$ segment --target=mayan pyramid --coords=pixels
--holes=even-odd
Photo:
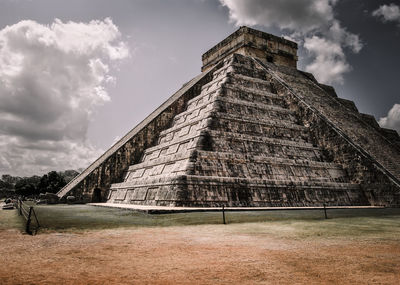
[[[400,138],[396,131],[380,128],[373,116],[359,113],[353,102],[339,98],[332,87],[318,83],[313,75],[297,70],[297,43],[246,27],[242,27],[203,55],[202,73],[188,83],[58,193],[60,198],[73,195],[96,202],[124,203],[144,205],[183,206],[292,206],[347,205],[377,205],[400,206]]]

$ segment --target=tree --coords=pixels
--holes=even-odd
[[[48,178],[47,174],[44,174],[41,178],[40,180],[37,188],[38,188],[39,193],[43,193],[48,192],[47,189],[48,191],[49,181],[48,183]]]
[[[12,191],[15,189],[15,193],[19,195],[29,196],[30,195],[36,195],[40,193],[50,192],[51,193],[57,193],[60,189],[66,185],[65,177],[70,180],[79,173],[71,169],[66,171],[58,173],[56,171],[52,171],[40,177],[36,175],[29,177],[14,177],[7,174],[2,176],[0,182],[0,191]]]
[[[15,186],[15,193],[19,195],[26,196],[32,195],[36,194],[36,188],[34,184],[33,183],[29,183],[27,179],[22,179],[16,183]]]
[[[12,190],[14,189],[14,185],[8,182],[1,180],[0,181],[0,189],[3,190],[8,190],[6,191]]]
[[[11,196],[14,194],[15,194],[14,189],[14,185],[8,182],[6,182],[2,180],[0,180],[0,198]]]
[[[63,172],[59,172],[60,175],[63,176],[64,179],[67,184],[69,182],[79,174],[79,172],[75,170],[66,170]]]
[[[55,193],[57,193],[60,189],[66,185],[66,183],[63,177],[55,171],[52,171],[47,174],[47,181],[48,183],[46,192]]]
[[[17,176],[17,177],[12,176],[8,174],[3,174],[1,179],[2,179],[3,182],[9,183],[13,185],[17,184],[15,183],[21,180],[22,178]]]

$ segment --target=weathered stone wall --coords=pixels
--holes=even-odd
[[[303,125],[301,114],[289,108],[292,104],[285,99],[286,95],[277,93],[280,90],[267,71],[256,67],[256,62],[249,57],[235,54],[224,59],[220,66],[213,74],[213,79],[202,87],[202,92],[188,102],[186,110],[176,115],[170,128],[160,133],[158,144],[146,150],[142,160],[129,168],[129,172],[123,183],[112,184],[109,202],[118,203],[130,203],[144,205],[193,206],[315,206],[324,204],[333,205],[370,205],[369,201],[358,183],[350,184],[347,173],[340,164],[333,162],[331,157],[318,145],[313,145],[313,136],[309,126]]]
[[[356,113],[349,115],[350,112],[356,112],[357,108],[352,108],[352,104],[347,100],[339,100],[342,104],[344,101],[347,108],[343,108],[330,97],[311,87],[311,83],[303,79],[297,74],[293,74],[293,70],[282,69],[268,64],[269,69],[274,71],[280,77],[269,76],[280,95],[284,96],[288,105],[311,131],[313,144],[323,147],[326,156],[334,162],[341,164],[348,175],[352,184],[360,184],[371,205],[400,206],[400,194],[399,181],[396,176],[398,172],[398,165],[393,165],[391,161],[397,161],[400,154],[391,144],[382,137],[373,117],[360,114],[360,118],[366,122],[361,122]],[[278,80],[283,79],[285,84]],[[387,169],[392,170],[389,174]]]
[[[303,102],[310,106],[323,116],[337,129],[346,134],[351,141],[361,149],[362,149],[370,155],[378,162],[386,168],[391,174],[400,179],[400,166],[397,162],[400,161],[400,153],[397,148],[393,148],[392,144],[383,136],[381,132],[371,125],[371,123],[365,121],[365,116],[343,105],[342,101],[330,96],[319,86],[307,78],[301,75],[301,73],[294,69],[290,69],[273,65],[268,65],[270,69],[274,71],[279,76],[284,80],[285,84],[291,88]]]
[[[393,131],[381,129],[373,116],[360,114],[352,101],[338,98],[333,87],[318,83],[312,74],[295,69],[297,44],[250,28],[243,27],[203,55],[203,70],[211,70],[192,81],[173,96],[83,173],[58,194],[62,196],[72,191],[77,196],[100,196],[104,199],[108,189],[107,201],[115,203],[129,203],[145,205],[194,206],[315,206],[324,204],[333,205],[400,205],[400,166],[399,135]]]
[[[242,27],[202,55],[202,59],[203,63],[202,72],[210,68],[229,55],[235,53],[254,57],[266,62],[273,62],[278,65],[288,66],[296,68],[297,64],[297,44],[289,40],[246,27]]]
[[[368,205],[368,201],[365,196],[360,190],[358,185],[347,186],[336,183],[322,185],[311,181],[300,184],[282,184],[254,179],[251,180],[231,177],[226,178],[195,176],[189,176],[185,182],[180,185],[182,189],[180,198],[176,203],[177,206],[224,206],[274,207],[300,207],[330,205]]]
[[[400,151],[400,138],[399,134],[395,130],[383,128],[380,128],[380,131],[383,136],[390,142],[395,146],[396,146],[399,151]]]
[[[188,101],[199,94],[202,86],[211,80],[210,72],[206,72],[186,84],[166,102],[130,132],[119,142],[111,148],[83,172],[72,181],[58,193],[60,198],[65,198],[68,194],[87,201],[91,201],[94,189],[100,189],[101,196],[101,200],[105,202],[109,190],[112,183],[123,181],[125,175],[130,165],[137,163],[140,159],[145,149],[154,145],[157,141],[160,133],[171,125],[174,115],[185,110]]]

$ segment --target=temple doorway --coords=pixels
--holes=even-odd
[[[92,202],[94,203],[98,203],[102,201],[101,193],[101,189],[97,188],[95,188],[92,195]]]

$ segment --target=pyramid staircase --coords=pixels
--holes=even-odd
[[[268,76],[267,71],[256,64],[252,58],[233,53],[221,61],[213,75],[212,81],[204,85],[200,94],[188,102],[186,110],[176,115],[170,128],[161,132],[157,145],[146,149],[140,162],[129,167],[123,182],[112,184],[108,198],[109,203],[127,203],[143,205],[187,206],[313,206],[325,204],[330,205],[370,205],[368,198],[357,183],[351,183],[348,174],[339,163],[334,163],[325,153],[323,149],[314,143],[308,127],[303,125],[301,120],[295,112],[288,107],[284,96],[278,95]]]

